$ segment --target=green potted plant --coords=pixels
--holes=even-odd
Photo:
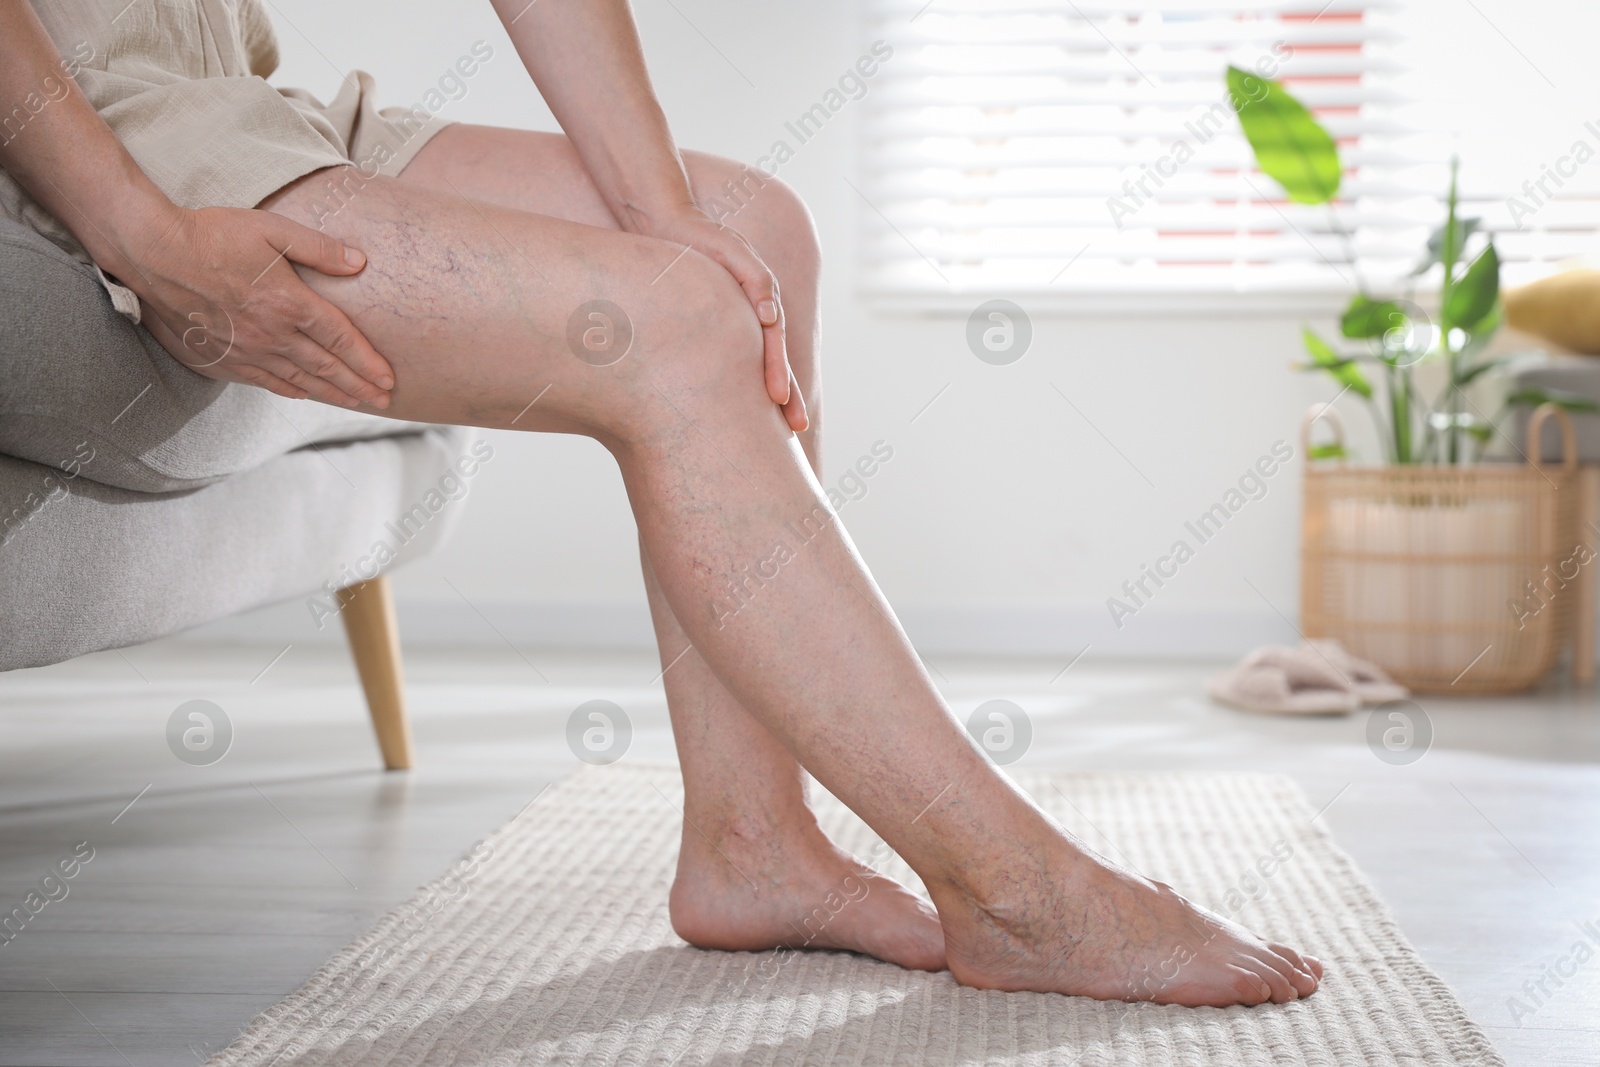
[[[1327,375],[1369,409],[1384,453],[1383,465],[1349,466],[1341,425],[1328,404],[1312,408],[1303,431],[1307,460],[1306,471],[1302,539],[1302,628],[1308,636],[1332,636],[1418,690],[1505,691],[1534,685],[1558,658],[1578,595],[1567,586],[1593,577],[1577,570],[1547,592],[1553,610],[1531,613],[1515,607],[1548,571],[1559,575],[1577,540],[1576,485],[1567,410],[1596,410],[1585,398],[1536,390],[1514,392],[1489,416],[1468,395],[1468,388],[1508,363],[1485,353],[1501,322],[1500,263],[1491,233],[1458,213],[1457,163],[1453,161],[1442,217],[1412,273],[1383,292],[1374,292],[1350,254],[1357,289],[1339,319],[1337,342],[1304,326],[1305,369]],[[1226,75],[1258,167],[1295,203],[1327,206],[1331,230],[1352,246],[1333,209],[1345,173],[1336,142],[1310,111],[1279,83],[1231,66]],[[1551,418],[1562,426],[1570,462],[1559,468],[1481,462],[1504,414],[1520,403],[1539,407],[1529,437]],[[1433,314],[1418,306],[1416,286],[1438,266],[1440,280]],[[1334,440],[1313,444],[1310,425],[1325,418],[1335,429]]]

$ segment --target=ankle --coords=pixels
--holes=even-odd
[[[736,857],[756,865],[772,865],[794,857],[797,852],[808,852],[827,841],[811,812],[803,807],[799,810],[733,810],[723,807],[685,809],[681,854],[686,857],[698,857],[704,854],[726,858]]]
[[[1044,834],[1030,833],[991,840],[983,855],[959,857],[933,871],[919,873],[940,911],[1003,924],[1008,916],[1016,916],[1038,906],[1041,898],[1077,884],[1096,867],[1089,857],[1052,826]]]
[[[994,878],[967,876],[955,881],[945,878],[923,879],[929,895],[948,928],[1003,925],[1007,917],[1024,913],[1032,896],[1024,887],[1024,883],[1032,884],[1033,876],[1012,870],[1006,877]]]

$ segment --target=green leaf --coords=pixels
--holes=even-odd
[[[1421,275],[1443,259],[1448,222],[1436,228],[1428,238],[1426,251],[1424,257],[1412,271],[1412,275]],[[1471,235],[1479,231],[1482,225],[1482,219],[1477,217],[1455,220],[1455,240],[1452,245],[1459,255]]]
[[[1241,127],[1253,150],[1260,170],[1279,183],[1292,201],[1309,204],[1327,203],[1337,195],[1343,172],[1334,140],[1305,107],[1277,82],[1230,65],[1227,70],[1227,84],[1237,108]]]
[[[1348,454],[1343,445],[1336,443],[1313,445],[1309,448],[1309,459],[1316,460],[1334,458],[1347,458]]]
[[[1511,357],[1499,357],[1482,362],[1466,370],[1457,381],[1457,385],[1462,386],[1469,384],[1486,373],[1512,362]]]
[[[1372,387],[1353,360],[1343,359],[1322,339],[1308,328],[1303,328],[1303,338],[1306,349],[1315,364],[1329,373],[1340,383],[1365,398],[1370,399],[1373,395]]]
[[[1347,339],[1381,338],[1391,329],[1404,324],[1406,317],[1399,305],[1392,301],[1375,301],[1363,294],[1356,294],[1341,318],[1341,331]]]
[[[1471,336],[1463,352],[1479,350],[1488,343],[1503,324],[1504,318],[1503,302],[1497,298],[1487,315],[1471,326],[1469,330]]]
[[[1507,396],[1505,402],[1506,406],[1539,406],[1545,403],[1552,403],[1568,411],[1585,412],[1600,412],[1600,404],[1584,395],[1558,390],[1550,390],[1534,387],[1528,387],[1514,391]]]
[[[1344,355],[1340,354],[1333,362],[1314,362],[1292,363],[1291,368],[1300,371],[1335,371],[1345,366],[1353,366],[1365,363],[1377,366],[1385,365],[1389,362],[1380,356],[1350,355]]]
[[[1443,319],[1446,330],[1457,328],[1471,330],[1490,316],[1496,309],[1499,293],[1499,259],[1492,241],[1471,263],[1464,274],[1450,291],[1443,310]]]

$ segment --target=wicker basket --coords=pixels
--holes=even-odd
[[[1355,655],[1377,662],[1401,682],[1420,692],[1509,692],[1533,687],[1559,661],[1579,602],[1578,579],[1589,581],[1596,563],[1578,529],[1578,473],[1573,428],[1564,411],[1546,404],[1529,420],[1527,456],[1540,456],[1539,435],[1547,419],[1555,419],[1563,440],[1562,465],[1395,466],[1359,468],[1336,464],[1306,467],[1302,543],[1302,626],[1307,637],[1334,637]],[[1308,456],[1313,422],[1325,418],[1340,439],[1344,428],[1332,411],[1318,404],[1307,414],[1302,435]]]

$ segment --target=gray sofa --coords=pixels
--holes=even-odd
[[[1519,366],[1512,376],[1510,389],[1517,390],[1534,388],[1576,394],[1600,404],[1600,357],[1559,354]],[[1570,417],[1574,428],[1579,462],[1587,464],[1600,463],[1600,414],[1576,412]],[[1510,437],[1520,449],[1526,440],[1526,429],[1533,410],[1531,406],[1523,405],[1516,410]],[[1541,442],[1544,461],[1554,462],[1560,459],[1560,441],[1555,433],[1547,431]]]
[[[467,456],[473,432],[462,428],[403,423],[208,380],[173,360],[146,331],[114,312],[93,271],[32,231],[0,216],[0,671],[56,663],[90,652],[136,644],[268,603],[313,595],[332,582],[339,599],[387,766],[411,765],[387,571],[438,546],[461,510],[453,505],[395,537],[395,524]],[[379,574],[360,567],[380,540],[396,550]]]

